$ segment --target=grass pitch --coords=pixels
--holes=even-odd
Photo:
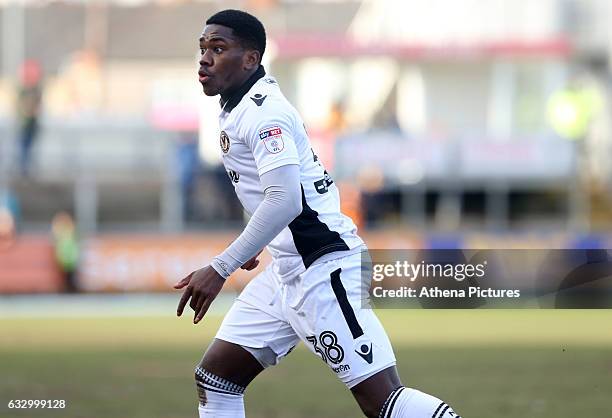
[[[609,398],[612,393],[612,311],[508,310],[450,311],[388,310],[378,312],[394,345],[402,378],[405,383],[441,397],[466,418],[563,418],[612,416]],[[165,317],[64,319],[26,318],[0,319],[0,417],[167,418],[196,417],[196,395],[192,377],[193,369],[218,327],[221,317],[210,317],[194,327],[188,318],[176,319],[171,312]],[[361,417],[360,413],[350,394],[323,363],[301,346],[278,366],[264,372],[247,390],[245,403],[248,418]],[[64,399],[67,409],[7,409],[10,399]]]

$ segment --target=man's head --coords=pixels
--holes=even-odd
[[[258,19],[248,13],[237,10],[225,10],[215,14],[208,19],[200,38],[200,57],[199,80],[203,87],[204,93],[209,96],[220,94],[229,94],[245,82],[259,67],[266,45],[266,36],[264,27]]]

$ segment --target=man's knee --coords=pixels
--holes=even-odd
[[[252,354],[239,345],[231,343],[221,340],[215,339],[206,352],[198,367],[220,377],[236,384],[240,386],[245,387],[263,370],[263,366],[254,358]]]
[[[371,418],[378,418],[381,416],[381,412],[384,410],[387,405],[387,401],[390,397],[397,389],[389,390],[387,396],[382,397],[378,396],[365,397],[361,399],[358,399],[358,404],[360,408],[366,417]]]
[[[365,402],[359,403],[360,408],[364,415],[369,418],[378,418],[380,413],[381,408],[378,404],[374,402],[367,401]]]
[[[198,409],[200,417],[231,418],[244,418],[244,392],[246,387],[263,368],[252,355],[238,345],[220,340],[214,340],[199,365],[195,370],[195,379],[199,403]]]
[[[369,418],[378,418],[383,407],[390,394],[396,389],[402,385],[395,367],[390,367],[381,371],[355,386],[351,390],[357,402],[365,416]]]
[[[199,401],[200,401],[200,405],[205,405],[208,401],[207,391],[212,392],[235,396],[243,396],[245,389],[245,387],[232,382],[209,371],[199,366],[195,370],[195,378]]]
[[[195,373],[195,377],[199,403],[198,410],[200,418],[207,417],[214,418],[244,418],[244,392],[245,388],[230,381],[214,374],[207,370],[197,366]]]

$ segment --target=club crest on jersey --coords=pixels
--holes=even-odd
[[[225,131],[221,131],[220,136],[220,145],[221,149],[224,154],[228,153],[228,152],[230,148],[230,140],[228,136]]]
[[[284,144],[282,136],[282,129],[278,126],[272,126],[259,131],[259,137],[263,142],[266,148],[269,152],[274,154],[281,152],[284,148]]]

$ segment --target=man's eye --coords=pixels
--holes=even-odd
[[[203,54],[207,51],[206,50],[205,48],[200,48],[200,54],[203,55],[205,55]]]
[[[212,50],[217,54],[218,54],[222,53],[223,49],[224,48],[218,47],[216,47]]]

